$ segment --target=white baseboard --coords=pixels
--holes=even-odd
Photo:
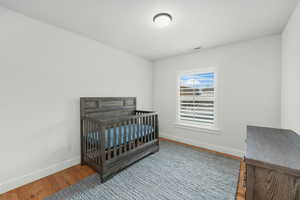
[[[160,137],[161,137],[173,140],[184,143],[200,147],[215,151],[232,155],[237,156],[243,158],[243,157],[245,154],[245,152],[241,151],[240,150],[228,147],[219,146],[211,144],[207,144],[203,143],[193,140],[177,136],[172,135],[167,133],[164,133],[160,132]]]
[[[34,181],[50,175],[65,169],[71,167],[80,163],[80,157],[75,157],[75,158],[60,162],[53,165],[49,167],[42,169],[36,171],[22,176],[13,178],[3,183],[0,183],[0,194],[4,193],[11,190],[26,184],[30,183]]]

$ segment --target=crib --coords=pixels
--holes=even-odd
[[[81,97],[80,102],[81,140],[81,164],[90,166],[99,173],[102,183],[121,170],[146,156],[159,151],[159,133],[158,116],[155,112],[147,111],[142,111],[136,110],[136,97]]]

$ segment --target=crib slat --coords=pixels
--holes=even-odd
[[[84,121],[83,119],[83,132],[84,138],[83,136],[84,142],[83,140],[84,144],[83,142],[84,146],[84,147],[83,150],[84,148],[83,159],[86,160],[86,155],[87,149],[86,151],[87,145],[87,137],[86,124],[86,120],[87,122],[86,118]]]
[[[121,128],[124,128],[120,122],[118,125],[119,132],[117,133],[119,133],[118,136],[118,154],[121,155],[122,151],[122,139],[121,141],[122,137],[122,134],[124,134],[124,130]]]
[[[140,146],[140,133],[141,135],[140,128],[140,118],[138,118],[136,119],[137,133],[137,147]]]
[[[93,154],[94,150],[94,145],[95,141],[94,134],[94,124],[92,120],[90,122],[90,132],[92,140],[91,142],[90,153],[90,159],[93,160],[94,160]]]
[[[154,140],[153,136],[154,132],[154,115],[151,116],[152,121],[151,126],[151,140]]]
[[[145,141],[143,142],[147,143],[147,116],[145,116],[144,119],[144,139]]]
[[[137,148],[140,144],[139,143],[140,134],[139,130],[140,132],[139,127],[139,118],[136,118],[135,121],[136,132],[135,135],[136,133],[135,144]]]
[[[150,119],[148,115],[147,118],[147,127],[146,125],[147,133],[147,142],[149,142],[150,129],[149,131]]]
[[[102,153],[102,143],[101,130],[102,132],[101,127],[102,126],[98,124],[98,153],[97,153],[99,157],[98,162],[98,164],[101,164],[102,162],[102,158],[103,154]]]
[[[110,130],[111,130],[109,126],[107,129],[107,145],[106,143],[107,147],[106,145],[107,148],[108,160],[112,159],[111,158],[111,134]]]
[[[154,118],[153,117],[155,116],[151,115],[151,125],[150,132],[151,130],[150,138],[151,142],[153,140],[154,126]]]
[[[156,139],[155,138],[156,126],[155,114],[153,117],[153,127],[152,140]]]
[[[147,127],[146,129],[147,125],[147,119],[145,115],[143,118],[143,124],[144,138],[144,143],[148,142],[147,141]]]
[[[147,134],[146,137],[147,142],[149,142],[149,133],[150,135],[149,128],[149,124],[150,120],[148,115],[146,118],[147,121],[146,124],[147,124],[146,127]]]
[[[131,141],[130,143],[131,137],[131,120],[128,120],[128,124],[127,127],[128,125],[128,130],[127,135],[128,139],[127,146],[128,146],[127,150],[130,151],[130,145]]]
[[[149,124],[150,128],[149,126],[149,141],[152,141],[152,134],[153,130],[152,125],[153,123],[152,116],[153,115],[149,116],[150,123]]]
[[[93,155],[92,157],[93,151],[94,140],[93,133],[93,123],[90,119],[89,121],[89,132],[91,140],[90,141],[89,156],[90,160],[93,160]]]
[[[132,144],[132,148],[135,149],[136,147],[136,138],[137,140],[136,133],[137,135],[136,131],[137,133],[136,119],[131,120],[133,121],[133,131]]]
[[[151,117],[147,116],[147,142],[151,141],[150,140],[150,136],[149,138],[150,134],[150,128],[149,130],[150,122],[150,118]]]
[[[132,130],[131,137],[131,149],[134,149],[134,135],[135,127],[135,123],[134,119],[130,120],[132,121],[132,128],[131,132]]]
[[[83,160],[84,156],[83,158],[84,152],[84,139],[83,134],[84,136],[83,121],[81,117],[80,118],[80,144],[81,158],[81,164],[83,164],[84,158]]]
[[[159,135],[159,126],[158,115],[155,115],[156,126],[155,130],[156,129],[155,135],[155,139],[158,139]]]
[[[140,134],[140,138],[139,141],[140,139],[140,144],[144,143],[143,142],[143,132],[142,127],[143,129],[142,124],[142,118],[140,115],[139,122],[139,127],[140,131],[139,129]]]
[[[152,127],[153,119],[152,121],[152,116],[153,115],[149,116],[150,121],[149,126],[150,126],[149,129],[149,141],[152,141],[152,134],[153,128]]]
[[[90,119],[89,121],[89,127],[88,125],[89,129],[89,132],[88,132],[90,139],[88,153],[89,151],[88,156],[89,154],[89,160],[91,160],[91,154],[92,150],[91,152],[93,143],[92,128],[92,124]]]
[[[91,152],[91,156],[92,160],[95,160],[94,154],[95,150],[95,138],[96,140],[95,135],[95,125],[94,121],[91,121],[91,127],[92,139],[91,146],[92,144]]]
[[[95,137],[94,152],[95,162],[98,163],[98,157],[99,157],[97,153],[98,151],[98,129],[97,124],[94,120],[93,125],[94,123],[94,133]]]
[[[138,134],[139,134],[138,129],[138,118],[136,118],[134,119],[135,123],[135,133],[134,142],[135,140],[134,144],[134,148],[137,148],[138,144],[138,137],[139,139]]]
[[[98,145],[98,139],[97,126],[97,122],[96,124],[94,120],[93,125],[94,123],[94,131],[93,129],[95,139],[94,148],[94,152],[95,156],[94,154],[95,160],[96,164],[97,163],[98,157],[97,153],[98,149],[97,151],[98,147],[97,149]]]
[[[144,133],[145,135],[144,128],[144,118],[142,115],[141,120],[141,135],[142,133],[141,141],[142,145],[144,142],[144,135],[145,137]]]
[[[143,133],[143,143],[146,143],[146,119],[144,115],[142,119]]]
[[[156,139],[155,138],[155,123],[156,123],[155,119],[155,115],[153,115],[153,127],[152,140]]]
[[[89,157],[90,145],[90,120],[87,120],[87,137],[88,141],[87,142],[87,158],[89,161]]]
[[[148,142],[152,141],[151,140],[151,131],[152,133],[151,126],[152,128],[151,116],[149,116],[148,119]]]
[[[95,141],[94,136],[94,132],[93,128],[94,130],[94,125],[93,121],[90,121],[90,134],[92,139],[90,149],[90,157],[93,161],[93,157],[94,145],[94,139]]]
[[[113,132],[114,136],[112,137],[114,137],[113,142],[113,156],[115,159],[117,152],[117,133],[116,122],[113,126]]]
[[[128,124],[126,120],[124,123],[124,138],[123,136],[124,145],[123,143],[124,148],[124,152],[128,151],[127,150],[127,132]]]
[[[88,150],[89,142],[88,127],[88,120],[86,120],[86,129],[85,127],[86,133],[86,152],[85,157],[86,155],[86,159],[88,159]]]
[[[135,119],[132,119],[132,139],[131,146],[132,144],[131,148],[134,149],[135,147],[135,127],[136,129]]]
[[[139,119],[139,129],[140,137],[139,139],[141,146],[143,142],[143,131],[142,127],[143,129],[142,122],[142,116],[140,116]]]
[[[139,123],[139,118],[136,118],[136,147],[138,147],[140,145],[139,140],[140,136]]]
[[[148,132],[147,129],[147,122],[148,120],[146,115],[144,118],[144,131],[145,143],[147,143],[147,136]]]
[[[136,117],[134,120],[134,148],[137,148],[138,142],[138,122]]]
[[[136,148],[135,147],[135,143],[136,135],[135,136],[136,132],[136,120],[134,119],[132,119],[133,123],[133,127],[132,142],[132,149]]]
[[[96,130],[96,124],[93,120],[92,122],[92,128],[93,136],[93,140],[92,145],[93,143],[92,152],[92,157],[94,161],[95,163],[97,158],[96,153],[96,149],[97,151],[96,147],[97,145]]]
[[[89,145],[89,120],[87,120],[86,123],[86,133],[87,139],[86,154],[86,158],[88,161],[88,157]]]
[[[130,121],[129,130],[129,150],[133,149],[132,148],[132,141],[133,127],[133,123],[132,119],[128,120]]]
[[[96,152],[97,160],[97,164],[100,164],[101,150],[100,151],[101,146],[100,133],[101,129],[100,131],[100,127],[98,123],[96,126],[97,127],[96,131],[97,135],[96,133],[97,137],[97,141],[96,148],[97,148]]]
[[[96,141],[94,147],[95,145],[95,156],[96,160],[95,158],[96,163],[98,163],[99,154],[97,153],[99,152],[98,149],[99,144],[97,143],[99,143],[98,132],[98,126],[96,122],[94,122],[94,126],[95,128],[94,133],[95,131],[95,137]]]
[[[100,161],[101,165],[103,164],[104,160],[106,160],[105,145],[105,130],[106,130],[104,126],[100,126],[100,144],[101,146],[99,148],[101,156],[100,157]]]
[[[135,137],[136,131],[135,133],[136,129],[136,126],[135,119],[132,119],[133,126],[132,127],[132,149],[136,148],[135,147]]]
[[[98,148],[99,144],[98,146],[99,141],[98,134],[98,128],[97,123],[94,122],[95,131],[94,129],[95,133],[95,137],[96,141],[94,147],[95,145],[95,154],[94,152],[95,156],[95,161],[98,165],[99,164],[98,159],[99,159]]]

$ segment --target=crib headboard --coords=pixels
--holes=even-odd
[[[102,118],[109,117],[131,115],[135,113],[136,107],[136,97],[81,97],[80,100],[80,113],[81,117],[104,117]]]

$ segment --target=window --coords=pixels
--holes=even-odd
[[[177,117],[179,125],[180,124],[203,127],[204,128],[215,128],[216,124],[216,72],[211,69],[210,70],[196,71],[190,72],[180,73],[179,77],[178,96],[178,115]]]

